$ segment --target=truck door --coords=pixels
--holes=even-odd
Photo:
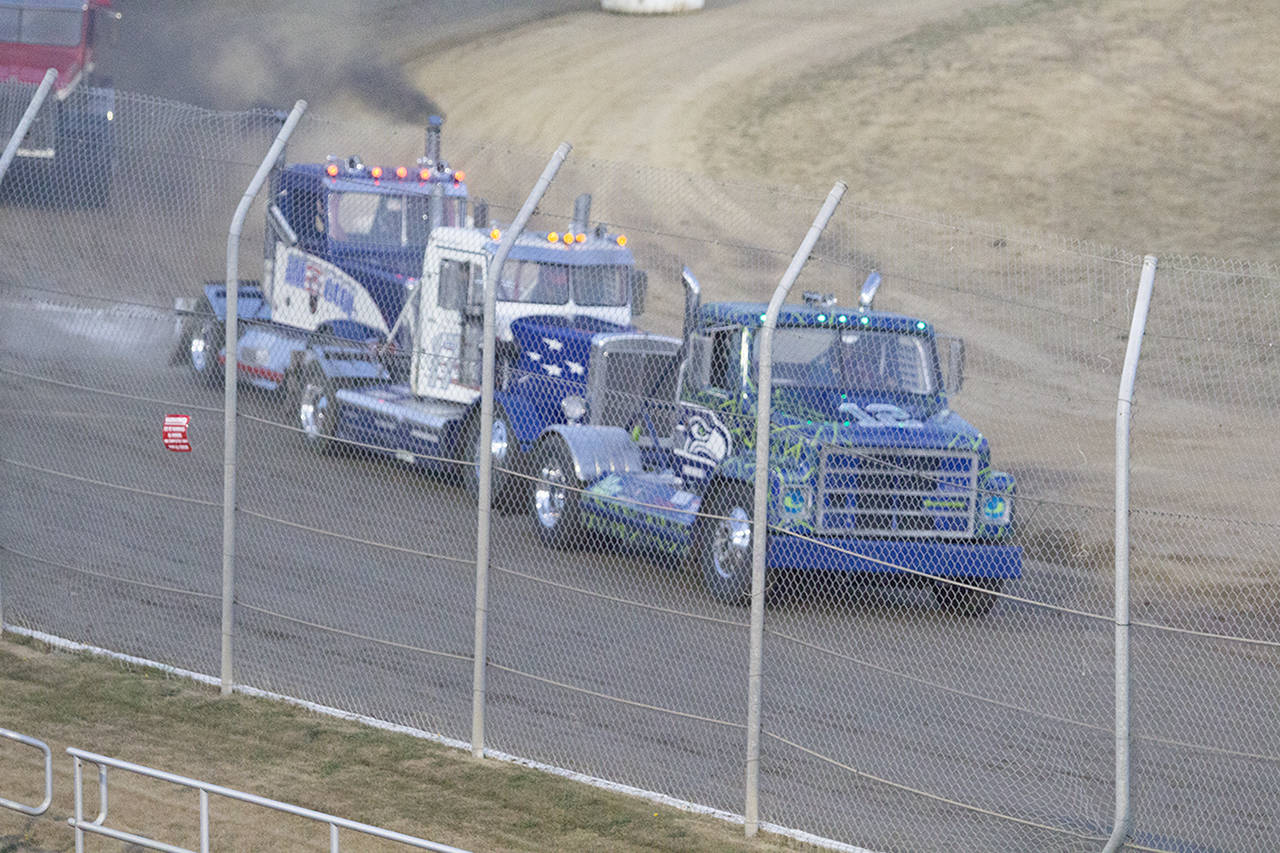
[[[439,249],[433,252],[433,263],[427,274],[419,306],[418,338],[414,343],[412,389],[415,394],[470,403],[479,391],[483,328],[483,292],[487,261],[486,255],[453,249]]]
[[[713,471],[739,446],[742,430],[750,426],[742,423],[743,413],[740,405],[744,364],[742,329],[728,326],[696,335],[690,341],[689,354],[682,381],[680,412],[672,440],[672,449],[679,467],[678,473],[689,481],[691,486],[706,482]]]

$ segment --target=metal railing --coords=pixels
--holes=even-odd
[[[51,752],[47,744],[39,740],[4,728],[0,728],[0,736],[35,748],[41,751],[44,756],[45,773],[44,798],[38,806],[29,806],[0,796],[0,806],[34,816],[42,815],[48,808],[52,800],[52,761]]]
[[[75,848],[78,853],[84,853],[84,833],[91,833],[138,845],[148,849],[182,853],[197,852],[105,825],[108,812],[108,767],[197,790],[199,794],[199,853],[207,853],[210,849],[210,794],[259,806],[329,825],[329,849],[335,853],[340,850],[339,830],[343,829],[420,849],[450,853],[466,853],[461,849],[225,787],[158,770],[71,747],[66,750],[74,759],[74,816],[67,821],[75,831]],[[93,820],[85,820],[83,801],[82,762],[90,762],[98,767],[100,800],[98,813]]]

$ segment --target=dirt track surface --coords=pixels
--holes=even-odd
[[[821,192],[843,178],[854,199],[1056,233],[1145,253],[1280,260],[1280,120],[1280,7],[1269,0],[1025,0],[1016,3],[981,0],[710,0],[702,12],[672,17],[606,14],[585,0],[366,2],[356,14],[346,3],[285,1],[266,10],[247,0],[225,0],[175,14],[157,0],[119,0],[125,15],[114,70],[120,87],[227,109],[265,103],[283,107],[306,97],[316,114],[381,123],[420,120],[428,104],[446,112],[451,131],[546,150],[568,139],[581,155]]]
[[[1137,251],[1275,260],[1280,219],[1280,86],[1280,7],[1266,0],[1187,2],[1183,0],[1062,1],[989,3],[966,0],[872,0],[855,4],[825,0],[743,0],[687,16],[642,18],[582,12],[542,21],[420,60],[412,76],[439,99],[454,126],[471,134],[527,140],[549,150],[563,138],[599,159],[632,160],[722,177],[798,186],[821,193],[837,178],[849,182],[852,198],[1048,231]]]

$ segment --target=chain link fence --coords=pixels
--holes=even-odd
[[[241,295],[234,572],[234,681],[743,815],[750,681],[760,677],[759,820],[878,850],[1100,850],[1114,823],[1115,399],[1143,257],[1077,241],[845,200],[818,241],[777,327],[773,357],[767,594],[759,671],[750,668],[751,618],[740,574],[750,548],[759,318],[822,199],[771,182],[734,184],[570,154],[494,284],[498,293],[489,568],[477,598],[478,286],[547,157],[445,129],[441,194],[470,192],[471,229],[428,192],[394,190],[396,165],[415,171],[433,143],[423,128],[350,126],[304,117],[288,144],[288,163],[335,164],[333,184],[273,183],[250,210],[238,259],[239,277],[263,282],[259,301]],[[224,282],[227,223],[283,118],[273,112],[221,113],[115,92],[109,163],[55,157],[63,178],[17,169],[3,179],[0,364],[3,507],[0,614],[7,629],[40,632],[209,674],[220,672],[224,431],[216,288]],[[1158,850],[1270,850],[1280,841],[1276,582],[1275,329],[1280,270],[1238,262],[1161,258],[1134,409],[1131,525],[1133,847]],[[298,296],[299,324],[347,291],[329,267],[290,256],[324,233],[327,259],[372,293],[371,267],[394,265],[381,332],[329,325],[281,334],[284,293]],[[191,415],[190,454],[165,451],[160,426],[170,413]],[[348,207],[301,214],[306,187],[327,187]],[[33,88],[1,85],[7,136]],[[858,311],[859,290],[873,272],[883,281],[870,312]],[[477,608],[485,615],[483,689],[475,677]],[[111,191],[97,200],[74,188],[106,170]],[[394,212],[399,236],[372,241],[377,216]],[[412,229],[439,224],[425,261]],[[376,191],[367,183],[372,165],[389,170]]]

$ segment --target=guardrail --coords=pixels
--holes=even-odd
[[[0,728],[0,736],[38,749],[43,753],[45,766],[45,791],[43,801],[38,806],[29,806],[0,796],[0,806],[19,811],[32,816],[39,816],[47,810],[52,800],[52,758],[50,749],[45,743],[37,739],[6,729]]]
[[[199,853],[210,851],[209,828],[209,798],[211,794],[255,805],[329,825],[330,850],[336,853],[340,850],[339,828],[413,847],[443,853],[467,853],[458,848],[213,784],[75,748],[67,748],[74,761],[74,814],[68,821],[75,831],[75,851],[83,853],[85,832],[139,845],[144,848],[172,853],[197,853],[193,850],[169,844],[105,825],[108,812],[108,767],[199,790]],[[98,767],[99,795],[99,811],[93,820],[85,820],[82,782],[84,761]],[[1,734],[43,749],[46,756],[46,798],[39,811],[0,800],[4,804],[31,814],[39,814],[47,808],[51,799],[51,760],[47,746],[38,741],[0,729]]]

